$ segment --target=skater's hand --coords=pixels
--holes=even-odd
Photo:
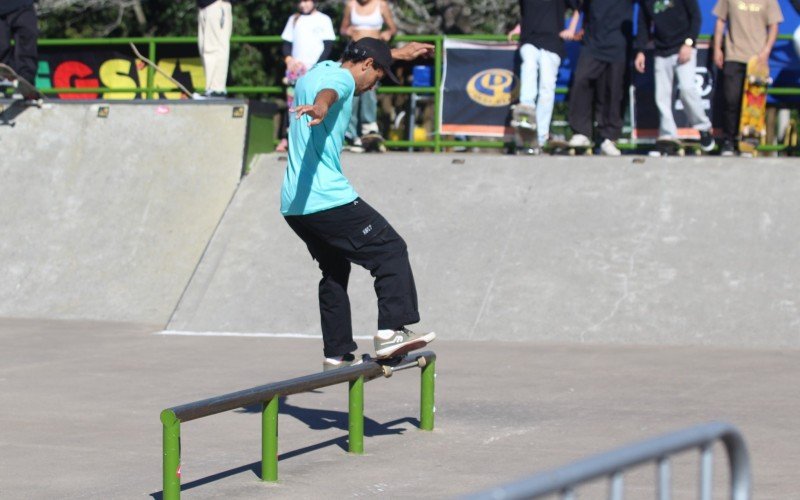
[[[564,30],[563,30],[559,33],[559,37],[564,40],[570,41],[575,39],[575,30],[573,29],[568,28]]]
[[[300,119],[303,115],[307,115],[312,118],[308,125],[313,126],[317,125],[322,122],[327,115],[328,111],[328,107],[320,103],[312,105],[303,105],[295,107],[292,111],[296,114],[296,119]]]
[[[396,60],[410,61],[422,56],[429,57],[433,55],[435,50],[435,46],[427,43],[414,42],[410,42],[399,48],[393,48],[391,51],[392,58]]]
[[[714,62],[716,66],[720,69],[724,68],[723,67],[724,61],[724,54],[721,48],[719,48],[715,47],[714,52]]]
[[[679,51],[677,60],[678,64],[684,64],[690,60],[693,53],[692,47],[684,44],[681,47]]]
[[[507,41],[512,43],[514,35],[519,35],[521,32],[521,25],[517,24],[512,30],[507,33]]]
[[[638,52],[635,58],[634,65],[635,69],[640,73],[644,73],[645,71],[645,54],[642,52]]]
[[[770,51],[763,51],[758,54],[758,63],[761,67],[765,68],[769,68],[769,64],[768,62],[770,53],[768,52]]]

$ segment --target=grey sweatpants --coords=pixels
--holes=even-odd
[[[656,56],[654,64],[656,95],[656,104],[660,113],[660,125],[659,136],[677,137],[677,129],[672,110],[672,99],[675,76],[677,76],[680,99],[692,127],[701,131],[707,131],[711,129],[711,123],[705,112],[700,94],[700,88],[696,81],[696,57],[697,51],[693,50],[691,59],[683,64],[678,64],[678,54],[665,57]]]

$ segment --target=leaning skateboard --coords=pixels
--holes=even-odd
[[[748,61],[743,88],[739,129],[739,151],[744,154],[756,156],[758,146],[765,143],[766,135],[766,106],[767,88],[771,82],[768,65],[760,64],[757,57],[753,57]]]
[[[592,155],[594,145],[590,144],[586,146],[580,146],[570,145],[568,141],[558,140],[549,140],[544,147],[544,151],[552,155],[567,155],[571,156],[580,155]]]
[[[514,131],[514,147],[516,154],[537,154],[540,150],[538,142],[536,112],[536,107],[524,104],[517,104],[512,107],[512,117],[510,124]]]
[[[20,76],[10,67],[4,64],[0,63],[0,79],[4,79],[11,82],[11,87],[22,96],[23,100],[36,104],[37,106],[41,106],[44,96],[35,86]]]
[[[361,141],[365,152],[378,152],[383,153],[387,151],[387,149],[384,143],[384,138],[380,134],[376,133],[369,133],[361,136]]]
[[[698,141],[682,141],[678,139],[657,139],[654,150],[653,149],[654,156],[685,156],[688,151],[698,156],[702,154],[702,150]]]

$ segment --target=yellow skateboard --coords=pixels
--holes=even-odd
[[[748,61],[743,89],[739,130],[739,151],[744,154],[756,156],[758,146],[765,143],[766,133],[766,108],[767,88],[771,82],[768,65],[759,64],[758,57],[753,57]]]

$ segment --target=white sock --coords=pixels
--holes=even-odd
[[[327,361],[333,364],[338,364],[342,362],[343,360],[343,356],[336,356],[334,357],[326,357],[326,361]]]
[[[378,330],[377,335],[380,338],[384,340],[388,340],[389,339],[395,335],[395,331],[393,330],[389,330],[385,329],[383,330]]]

